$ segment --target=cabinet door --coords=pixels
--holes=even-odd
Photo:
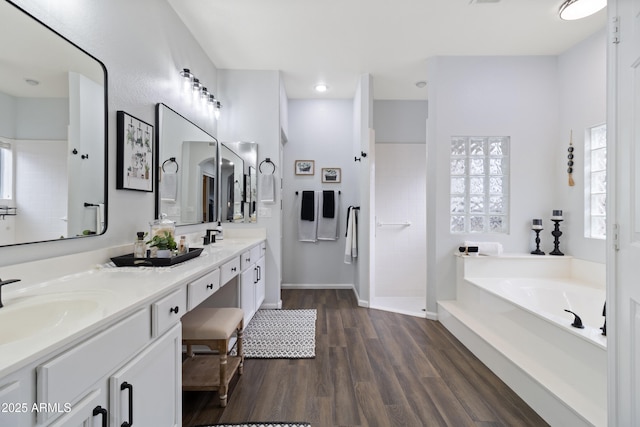
[[[112,425],[120,426],[125,422],[137,426],[172,427],[181,425],[181,334],[181,324],[176,324],[165,334],[152,343],[130,362],[114,375],[109,380]]]
[[[255,291],[256,298],[255,305],[256,312],[260,307],[264,301],[266,292],[265,277],[265,257],[263,256],[257,261],[256,266],[257,281]]]
[[[256,272],[254,268],[248,268],[240,275],[240,305],[244,312],[244,322],[245,328],[255,313],[255,282]]]
[[[65,407],[62,409],[69,412],[51,424],[48,427],[105,427],[109,425],[109,415],[107,409],[106,385],[102,388],[98,388],[93,390],[72,407]]]
[[[31,396],[36,394],[32,392],[33,387],[32,385],[35,381],[35,375],[32,374],[33,369],[26,369],[16,374],[3,378],[0,383],[0,426],[25,427],[35,424],[35,413],[33,409],[34,400]]]

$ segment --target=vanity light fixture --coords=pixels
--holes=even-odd
[[[197,102],[202,108],[214,113],[215,118],[218,119],[220,114],[221,103],[217,101],[214,95],[208,91],[208,90],[194,75],[188,68],[185,68],[179,73],[183,80],[183,87],[185,88],[185,92],[189,92],[192,94],[195,104]]]
[[[565,0],[559,8],[559,15],[562,20],[574,20],[581,19],[594,14],[607,6],[607,0]]]
[[[193,75],[188,68],[184,68],[180,73],[180,75],[182,78],[183,85],[183,89],[186,93],[191,87],[194,76]]]

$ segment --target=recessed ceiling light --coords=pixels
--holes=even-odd
[[[320,84],[316,84],[314,88],[315,88],[316,91],[322,93],[327,91],[328,90],[328,86],[327,85],[323,83],[318,83]]]
[[[26,78],[24,79],[26,83],[32,86],[36,86],[39,85],[40,82],[37,80],[29,78]]]
[[[424,81],[419,81],[414,84],[419,88],[423,88],[428,84]]]

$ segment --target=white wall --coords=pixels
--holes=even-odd
[[[281,121],[281,77],[279,71],[220,70],[218,88],[223,104],[222,114],[219,123],[218,139],[222,142],[251,141],[258,143],[258,164],[268,156],[276,165],[275,180],[278,184],[283,173],[284,166],[279,163],[280,153]],[[282,248],[281,228],[280,192],[277,188],[275,204],[258,204],[258,219],[256,224],[226,224],[225,227],[265,227],[267,231],[266,288],[265,307],[274,308],[281,306],[280,295],[280,287],[282,282],[281,259]],[[260,195],[260,177],[258,177],[258,195]]]
[[[455,297],[455,273],[453,252],[462,241],[469,239],[501,242],[507,252],[528,252],[531,244],[531,218],[543,218],[547,225],[556,200],[555,189],[565,178],[555,168],[559,129],[557,58],[549,56],[533,57],[435,57],[428,61],[429,114],[427,130],[427,166],[429,171],[427,187],[428,219],[428,266],[428,311],[436,311],[436,299],[446,299]],[[511,137],[510,178],[510,233],[502,235],[476,234],[452,235],[449,231],[449,149],[451,135],[503,135]],[[542,236],[545,250],[550,248],[551,240],[550,232]]]
[[[114,0],[106,2],[56,2],[55,6],[48,0],[19,0],[15,2],[102,61],[108,72],[108,147],[109,169],[108,228],[105,235],[83,239],[0,248],[0,265],[6,265],[58,255],[77,253],[132,242],[137,230],[145,230],[154,216],[154,194],[115,189],[116,129],[116,110],[123,110],[149,123],[155,123],[155,103],[164,102],[212,134],[216,134],[216,124],[202,114],[193,110],[181,93],[179,70],[188,67],[211,89],[217,86],[217,70],[168,3],[151,0]],[[198,231],[205,226],[181,227],[181,232]],[[224,107],[226,99],[220,98]]]
[[[585,224],[584,217],[585,189],[584,184],[584,136],[587,128],[606,122],[606,30],[603,29],[559,56],[558,63],[560,83],[560,126],[556,154],[556,168],[560,173],[559,184],[556,188],[556,206],[563,210],[565,220],[562,224],[561,250],[565,253],[586,260],[604,263],[606,256],[605,240],[585,238],[584,233]],[[574,178],[575,186],[569,188],[567,174],[567,151],[570,130],[573,130],[574,160]]]
[[[344,264],[346,214],[348,206],[356,204],[357,181],[352,148],[353,109],[351,100],[295,99],[289,101],[288,142],[284,148],[283,185],[284,219],[283,270],[283,282],[292,285],[318,285],[330,287],[330,285],[352,286],[355,264]],[[339,213],[339,239],[335,241],[302,242],[298,241],[297,220],[300,214],[296,202],[304,190],[318,191],[323,190],[340,190],[342,194],[338,198],[340,204]],[[321,183],[321,170],[324,166],[341,168],[342,178],[340,184]],[[315,174],[311,176],[295,175],[294,164],[295,160],[315,160]]]
[[[426,144],[426,120],[428,112],[428,102],[416,100],[375,100],[373,103],[373,126],[375,130],[375,137],[376,143],[415,143]]]

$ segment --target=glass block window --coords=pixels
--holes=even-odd
[[[509,147],[510,137],[500,136],[478,137],[456,136],[451,138],[450,155],[450,232],[455,233],[508,233],[509,220],[508,216],[509,208],[508,186],[509,180]]]
[[[607,146],[606,135],[606,124],[603,124],[587,129],[585,141],[585,237],[589,238],[606,239],[606,184],[607,180],[606,167],[606,150]]]

